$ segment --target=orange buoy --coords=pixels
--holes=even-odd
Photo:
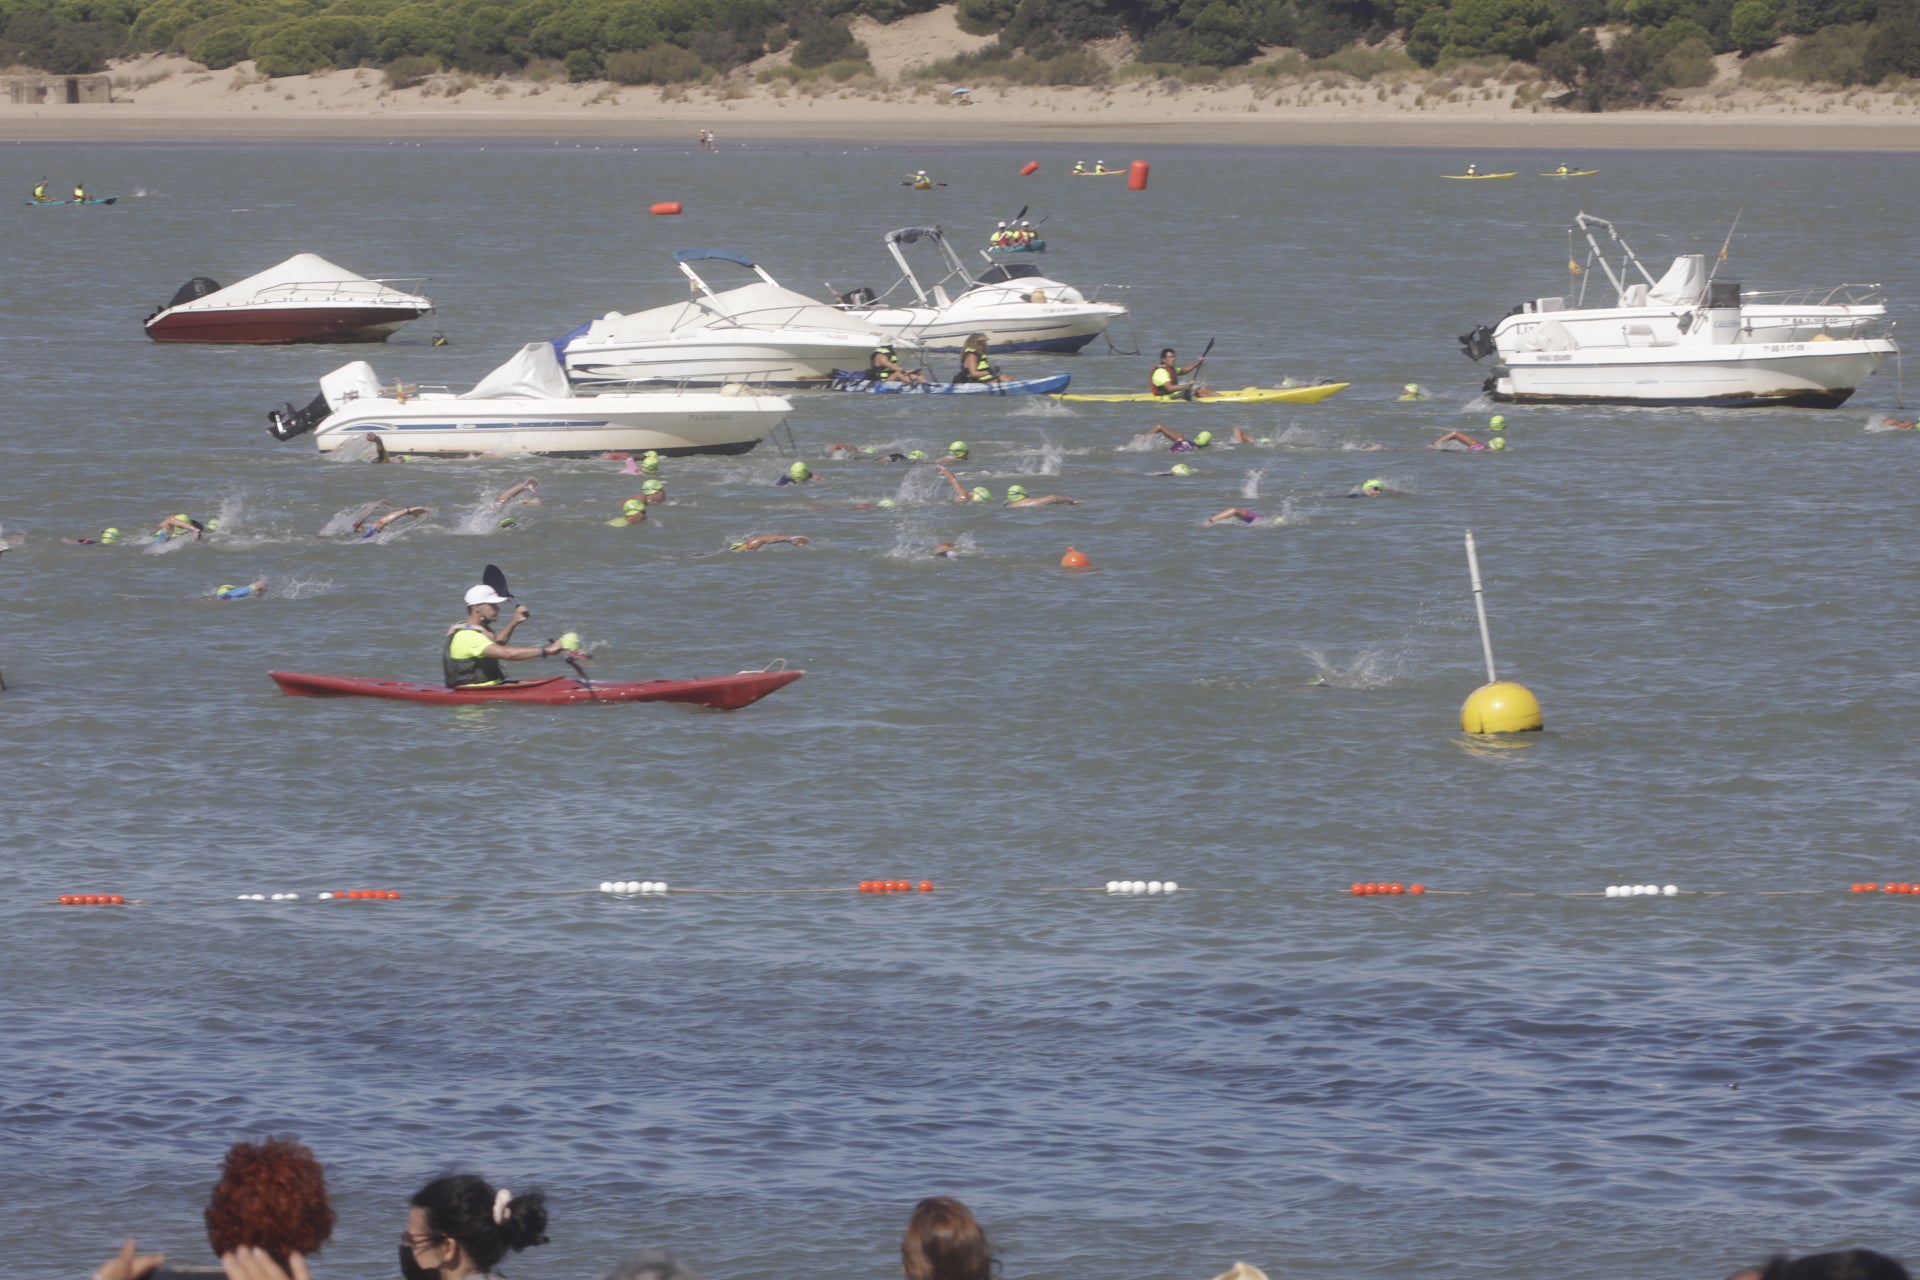
[[[934,884],[929,880],[922,880],[919,884],[919,892],[924,893],[929,893],[934,891]]]
[[[1149,163],[1143,160],[1136,160],[1131,163],[1128,173],[1128,189],[1135,191],[1140,191],[1147,188],[1149,176]]]
[[[1063,569],[1085,569],[1091,567],[1090,559],[1085,554],[1070,546],[1062,557],[1060,564]]]
[[[1031,176],[1038,171],[1039,165],[1037,161],[1029,161],[1019,170],[1020,176]]]
[[[654,215],[669,216],[682,214],[683,208],[681,202],[675,201],[667,201],[653,204],[650,209],[650,213]]]

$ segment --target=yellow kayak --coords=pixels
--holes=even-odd
[[[1509,179],[1517,176],[1517,172],[1479,174],[1441,175],[1445,178],[1452,180],[1476,180]]]
[[[1567,178],[1589,176],[1597,174],[1600,170],[1572,171],[1540,174],[1541,177],[1553,178]]]
[[[1283,388],[1249,387],[1237,390],[1222,390],[1195,401],[1171,400],[1148,392],[1101,394],[1055,394],[1051,398],[1068,402],[1134,403],[1138,402],[1220,404],[1281,403],[1313,404],[1324,400],[1349,386],[1348,382],[1329,382],[1312,385]]]

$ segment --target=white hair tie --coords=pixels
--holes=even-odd
[[[509,1207],[513,1198],[512,1191],[502,1188],[496,1192],[492,1215],[494,1223],[502,1224],[507,1220]]]

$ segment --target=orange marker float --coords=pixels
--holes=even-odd
[[[1039,165],[1037,161],[1029,161],[1019,169],[1020,176],[1031,176],[1038,171]]]
[[[1061,568],[1069,570],[1081,570],[1091,568],[1090,559],[1083,553],[1069,545],[1060,562]]]
[[[673,216],[681,214],[684,210],[680,201],[667,201],[653,204],[650,208],[650,213],[659,216]]]
[[[1149,163],[1143,160],[1135,160],[1129,165],[1127,186],[1130,190],[1139,191],[1146,189],[1149,177]]]

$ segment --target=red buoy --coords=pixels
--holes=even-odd
[[[649,212],[654,215],[669,216],[682,214],[683,208],[681,202],[675,201],[653,203]],[[1144,184],[1144,177],[1141,182]]]
[[[1147,188],[1149,176],[1149,163],[1143,160],[1136,160],[1131,163],[1128,173],[1128,189],[1135,191],[1140,191]]]
[[[1019,170],[1020,176],[1031,176],[1038,171],[1039,165],[1037,161],[1029,161]]]

